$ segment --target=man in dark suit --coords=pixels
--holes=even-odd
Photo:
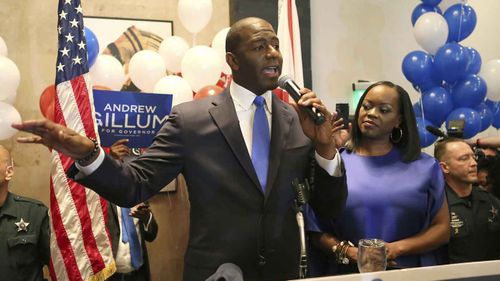
[[[308,177],[314,180],[314,187],[309,203],[320,217],[334,217],[343,209],[347,194],[345,175],[333,139],[342,127],[342,120],[335,121],[336,115],[329,112],[315,94],[306,88],[301,90],[302,96],[298,103],[291,106],[277,99],[270,92],[276,87],[282,64],[278,39],[270,23],[258,18],[246,18],[235,23],[231,28],[226,39],[227,61],[232,68],[233,82],[224,93],[197,101],[181,104],[173,108],[168,120],[145,153],[129,163],[120,163],[105,155],[95,142],[69,129],[46,120],[24,122],[12,126],[36,135],[17,139],[25,143],[43,143],[77,160],[77,170],[73,171],[78,181],[94,190],[109,200],[121,205],[131,206],[152,196],[180,173],[184,175],[188,187],[191,207],[189,244],[185,257],[184,280],[204,280],[216,271],[218,265],[232,262],[241,268],[245,280],[281,280],[297,278],[299,270],[299,235],[293,207],[294,192],[291,183],[296,177],[301,181]],[[317,126],[302,109],[306,107],[313,107],[323,113],[328,121]]]
[[[148,255],[145,241],[151,242],[155,240],[158,232],[158,226],[148,204],[142,203],[129,210],[131,213],[123,214],[127,208],[122,208],[108,201],[108,215],[107,226],[111,238],[113,255],[117,266],[117,272],[108,279],[114,281],[147,281],[151,280]],[[134,268],[134,264],[131,257],[132,256],[131,243],[126,243],[122,242],[124,225],[121,219],[125,215],[137,218],[133,220],[138,236],[140,243],[140,252],[142,259],[142,263],[138,268]]]

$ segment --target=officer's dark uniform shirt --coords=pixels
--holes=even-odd
[[[6,200],[4,204],[0,209],[0,280],[11,280],[36,281],[43,280],[43,273],[42,269],[44,264],[48,264],[50,255],[49,244],[49,226],[48,209],[41,202],[31,199],[19,196],[9,192]]]
[[[450,263],[491,260],[500,258],[500,217],[499,219],[500,200],[489,193],[479,188],[474,186],[470,196],[465,198],[460,198],[453,189],[446,185],[446,191],[450,214],[450,239],[448,248]]]

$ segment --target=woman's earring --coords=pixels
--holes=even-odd
[[[403,136],[403,130],[399,127],[395,127],[392,131],[390,136],[390,140],[394,143],[399,143],[401,140]]]

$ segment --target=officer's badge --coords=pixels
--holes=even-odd
[[[15,223],[15,224],[18,228],[17,227],[17,232],[23,231],[27,232],[27,228],[30,223],[26,221],[25,222],[23,218],[21,218],[20,221]]]
[[[451,212],[450,215],[450,225],[453,231],[454,236],[455,235],[459,234],[460,230],[460,228],[465,224],[455,212]]]
[[[498,209],[497,209],[492,205],[490,210],[488,211],[491,213],[491,217],[487,220],[491,223],[493,223],[495,219],[498,215]]]

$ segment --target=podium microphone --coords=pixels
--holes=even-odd
[[[284,75],[279,78],[278,83],[279,86],[287,91],[296,103],[297,103],[301,96],[300,90],[297,84],[292,80],[290,76]],[[326,118],[322,113],[315,108],[311,106],[312,107],[302,107],[302,110],[306,112],[312,119],[316,125],[320,125],[325,122]]]
[[[299,229],[300,243],[300,249],[299,272],[299,278],[303,279],[307,277],[307,253],[305,239],[305,230],[303,212],[303,206],[307,203],[308,199],[309,185],[307,179],[306,179],[305,183],[300,183],[296,177],[292,182],[293,187],[295,192],[295,200],[296,218]]]

